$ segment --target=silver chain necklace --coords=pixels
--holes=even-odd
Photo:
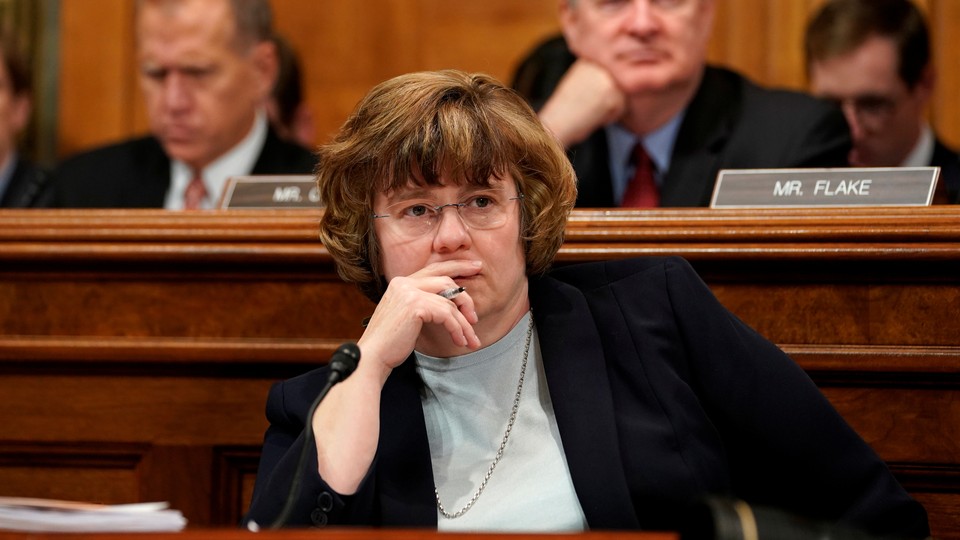
[[[464,507],[457,512],[451,513],[445,509],[441,501],[438,489],[435,487],[436,504],[439,511],[444,518],[454,519],[462,516],[473,506],[480,496],[502,457],[517,416],[525,375],[533,328],[533,317],[531,311],[518,384],[509,420],[503,437],[494,459],[474,494]]]

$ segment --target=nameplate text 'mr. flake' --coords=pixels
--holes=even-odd
[[[905,168],[849,168],[721,170],[717,178],[710,208],[796,207],[888,206],[925,206],[931,204],[939,174],[939,167],[909,167]]]
[[[253,175],[232,177],[228,179],[219,205],[219,209],[243,209],[320,208],[319,190],[316,186],[315,177],[311,175]]]

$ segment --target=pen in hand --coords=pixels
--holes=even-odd
[[[459,286],[461,287],[457,287],[446,289],[437,293],[440,296],[448,300],[453,298],[465,291],[465,287]]]

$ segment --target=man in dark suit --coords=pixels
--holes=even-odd
[[[717,171],[726,168],[812,167],[845,165],[850,143],[848,129],[838,109],[799,93],[762,89],[734,72],[706,65],[706,50],[715,11],[714,0],[624,0],[608,2],[593,0],[566,0],[559,10],[565,40],[548,42],[521,66],[514,83],[521,92],[535,86],[550,88],[549,96],[539,109],[541,118],[566,146],[579,178],[578,206],[629,206],[637,189],[647,192],[643,206],[704,206],[709,203]],[[543,77],[563,75],[554,89],[553,81],[531,83]],[[571,61],[566,71],[545,63]],[[651,181],[639,188],[643,169]],[[557,50],[569,45],[572,55]]]
[[[252,174],[311,174],[315,161],[308,150],[277,137],[270,128],[264,108],[276,80],[278,62],[272,36],[272,16],[268,0],[140,0],[136,12],[137,53],[140,75],[152,135],[83,153],[65,161],[57,168],[54,188],[49,194],[52,207],[161,207],[169,209],[193,209],[214,208],[229,176]]]
[[[17,208],[34,206],[48,178],[46,172],[27,161],[17,151],[18,137],[28,124],[31,110],[31,79],[28,67],[11,41],[2,36],[0,40],[0,208]]]
[[[851,165],[869,167],[940,166],[941,173],[934,199],[934,203],[957,203],[960,196],[960,162],[957,154],[938,139],[924,117],[935,86],[935,69],[931,62],[928,27],[920,10],[910,0],[834,0],[827,3],[812,18],[806,30],[805,50],[811,89],[814,94],[839,102],[851,128],[853,147],[849,159]]]

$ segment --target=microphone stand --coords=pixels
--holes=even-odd
[[[308,450],[309,446],[308,442],[313,436],[312,418],[319,405],[334,385],[346,379],[355,369],[360,357],[360,349],[353,343],[343,343],[332,356],[329,363],[330,373],[327,382],[311,405],[307,415],[303,435],[304,442],[299,455],[294,475],[292,479],[290,489],[284,505],[274,522],[268,528],[274,530],[283,527],[289,518],[300,490],[303,474],[309,454]]]

